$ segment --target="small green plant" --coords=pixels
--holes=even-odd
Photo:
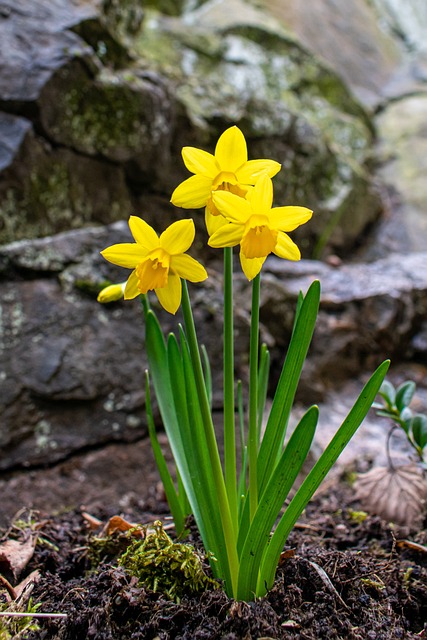
[[[0,611],[2,614],[0,617],[0,640],[22,640],[26,637],[28,632],[41,630],[38,623],[32,616],[19,616],[13,615],[19,613],[36,613],[41,605],[32,603],[30,598],[25,609],[15,603],[0,603]]]
[[[414,414],[409,406],[416,391],[416,385],[414,381],[410,380],[404,382],[396,388],[393,385],[390,381],[385,380],[382,385],[379,391],[379,395],[382,400],[381,404],[377,402],[372,405],[376,410],[377,415],[390,419],[393,425],[389,433],[387,444],[387,450],[390,463],[389,445],[391,435],[395,429],[400,429],[405,433],[407,440],[416,453],[420,462],[427,468],[427,415],[418,413]]]
[[[137,577],[140,585],[162,594],[178,603],[184,595],[193,595],[211,588],[218,588],[219,584],[205,573],[200,557],[192,546],[188,544],[174,542],[164,530],[161,521],[156,521],[151,528],[143,527],[145,534],[143,538],[134,540],[118,560],[118,564],[124,567],[128,573]]]
[[[281,168],[279,163],[270,159],[249,160],[244,135],[235,125],[220,135],[214,154],[192,147],[184,147],[182,153],[185,164],[193,175],[177,186],[170,199],[174,205],[192,210],[204,207],[209,247],[223,249],[223,321],[218,323],[222,329],[223,359],[223,429],[224,455],[220,456],[211,407],[212,394],[209,361],[205,351],[199,345],[187,282],[200,283],[208,277],[206,269],[187,253],[195,237],[195,225],[193,219],[181,219],[171,224],[160,235],[140,217],[130,216],[129,225],[134,241],[112,245],[100,253],[112,263],[132,270],[126,282],[100,291],[99,302],[141,297],[145,317],[146,345],[149,367],[146,377],[146,402],[149,432],[155,456],[178,534],[183,531],[187,515],[193,513],[215,577],[222,580],[227,594],[239,600],[250,600],[263,595],[272,587],[283,546],[295,523],[318,487],[362,422],[376,397],[389,365],[388,361],[383,362],[368,381],[350,412],[283,512],[283,508],[309,452],[318,420],[318,406],[310,407],[287,439],[287,430],[296,390],[314,330],[320,301],[320,283],[316,281],[297,299],[293,331],[269,415],[265,416],[269,368],[268,347],[259,343],[259,316],[262,266],[271,253],[282,259],[298,261],[302,255],[288,233],[310,220],[312,211],[302,206],[273,206],[273,178]],[[233,248],[238,246],[240,267],[251,285],[251,312],[249,346],[249,384],[246,390],[235,380],[234,355]],[[170,472],[157,439],[150,399],[151,380],[175,465],[175,480]],[[174,315],[181,305],[183,324],[175,333],[165,336],[147,295],[153,290],[162,307]]]

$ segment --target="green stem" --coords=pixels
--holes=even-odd
[[[253,279],[252,286],[252,299],[251,318],[250,337],[249,392],[249,421],[248,446],[249,468],[249,486],[250,516],[251,522],[255,514],[258,504],[257,465],[258,450],[259,446],[258,437],[258,369],[259,347],[259,316],[260,294],[260,273]]]
[[[218,502],[227,550],[228,561],[232,583],[232,591],[234,595],[237,591],[237,581],[239,569],[239,561],[237,553],[236,536],[235,532],[237,524],[233,521],[228,500],[224,479],[209,402],[207,395],[200,354],[188,290],[186,281],[182,279],[182,308],[187,339],[190,352],[203,420],[213,474],[215,481],[215,491]],[[209,514],[205,515],[209,519]]]
[[[224,248],[224,325],[223,334],[224,340],[223,349],[224,423],[224,460],[226,489],[233,521],[237,524],[236,466],[235,418],[234,362],[234,337],[233,314],[233,248]]]

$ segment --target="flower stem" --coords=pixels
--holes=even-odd
[[[224,408],[224,455],[225,479],[227,494],[233,521],[237,524],[236,466],[235,419],[234,361],[234,335],[233,312],[233,249],[226,247],[224,251],[224,323],[223,364]]]
[[[232,593],[236,594],[239,568],[239,562],[236,543],[236,529],[232,517],[228,500],[213,422],[203,374],[203,370],[188,290],[186,281],[182,279],[182,308],[187,339],[191,357],[203,420],[215,485],[212,489],[216,492],[227,550],[228,560],[232,584]],[[210,518],[208,513],[205,518]]]
[[[249,392],[249,419],[248,446],[249,468],[249,487],[250,517],[252,521],[255,514],[258,504],[257,467],[257,461],[259,444],[258,439],[258,374],[259,342],[259,316],[260,294],[260,273],[252,280],[252,297],[251,318],[250,337]]]

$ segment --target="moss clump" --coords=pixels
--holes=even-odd
[[[140,585],[157,592],[161,593],[171,600],[179,602],[184,595],[191,595],[219,586],[217,582],[205,574],[200,557],[191,545],[182,543],[174,543],[164,530],[160,521],[156,521],[153,526],[153,530],[145,531],[145,536],[143,540],[135,540],[119,559],[119,564],[125,568],[130,574],[137,577]]]
[[[88,560],[92,569],[96,570],[102,562],[107,562],[123,553],[128,547],[130,543],[127,535],[122,532],[116,532],[113,534],[100,537],[91,537],[88,547]]]

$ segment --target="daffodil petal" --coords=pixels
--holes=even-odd
[[[192,282],[200,282],[205,280],[208,276],[205,267],[196,260],[187,254],[182,254],[180,255],[171,257],[170,269],[182,278]]]
[[[208,245],[215,248],[230,247],[235,246],[240,243],[243,235],[244,229],[243,225],[239,225],[231,223],[229,223],[222,226],[210,237],[208,241]]]
[[[300,250],[287,234],[279,231],[278,236],[277,243],[273,252],[275,254],[279,257],[285,259],[293,261],[298,261],[301,257]]]
[[[219,138],[215,150],[215,157],[222,171],[227,171],[235,173],[247,160],[247,147],[245,138],[239,127],[233,126],[226,130]]]
[[[270,218],[272,226],[283,231],[292,231],[302,224],[306,223],[312,216],[313,212],[307,208],[299,206],[285,206],[281,207],[277,207],[272,209],[270,213]]]
[[[267,257],[255,258],[248,258],[240,251],[240,260],[242,269],[245,275],[249,281],[253,280],[258,274],[260,272],[266,258]]]
[[[182,155],[185,165],[190,172],[195,174],[199,174],[213,180],[220,171],[220,168],[214,156],[210,153],[194,147],[184,147],[182,150]]]
[[[195,236],[195,227],[193,219],[184,219],[173,223],[160,235],[160,245],[165,251],[171,255],[176,255],[184,253],[191,245]]]
[[[101,255],[110,262],[119,266],[130,268],[134,268],[147,256],[148,251],[138,243],[122,243],[120,244],[113,245],[101,251]]]
[[[250,201],[253,213],[258,214],[264,214],[269,216],[273,200],[273,187],[271,178],[265,173],[263,173],[256,183],[254,187],[248,195],[248,200]]]
[[[199,175],[194,175],[181,183],[174,191],[171,198],[171,202],[176,206],[186,208],[192,208],[197,209],[205,206],[211,194],[212,184],[212,179]]]
[[[209,236],[213,235],[219,228],[228,223],[226,219],[221,215],[213,215],[207,207],[205,210],[205,222],[207,230]]]
[[[226,191],[216,191],[212,193],[212,199],[215,206],[226,219],[231,222],[241,224],[245,224],[252,214],[252,209],[249,201],[241,197]]]
[[[256,181],[264,172],[268,174],[270,178],[274,177],[281,169],[281,164],[273,160],[263,159],[256,160],[250,160],[237,170],[236,175],[237,180],[242,184],[254,184]]]
[[[129,221],[129,226],[132,234],[136,242],[142,246],[147,252],[151,251],[159,246],[159,237],[153,228],[146,222],[138,216],[130,216]]]
[[[182,289],[181,280],[178,275],[169,273],[168,282],[166,287],[155,289],[156,294],[162,307],[168,312],[172,314],[176,313],[181,303]]]
[[[141,293],[138,288],[138,279],[134,270],[129,277],[126,284],[124,292],[124,299],[126,300],[133,299]]]

